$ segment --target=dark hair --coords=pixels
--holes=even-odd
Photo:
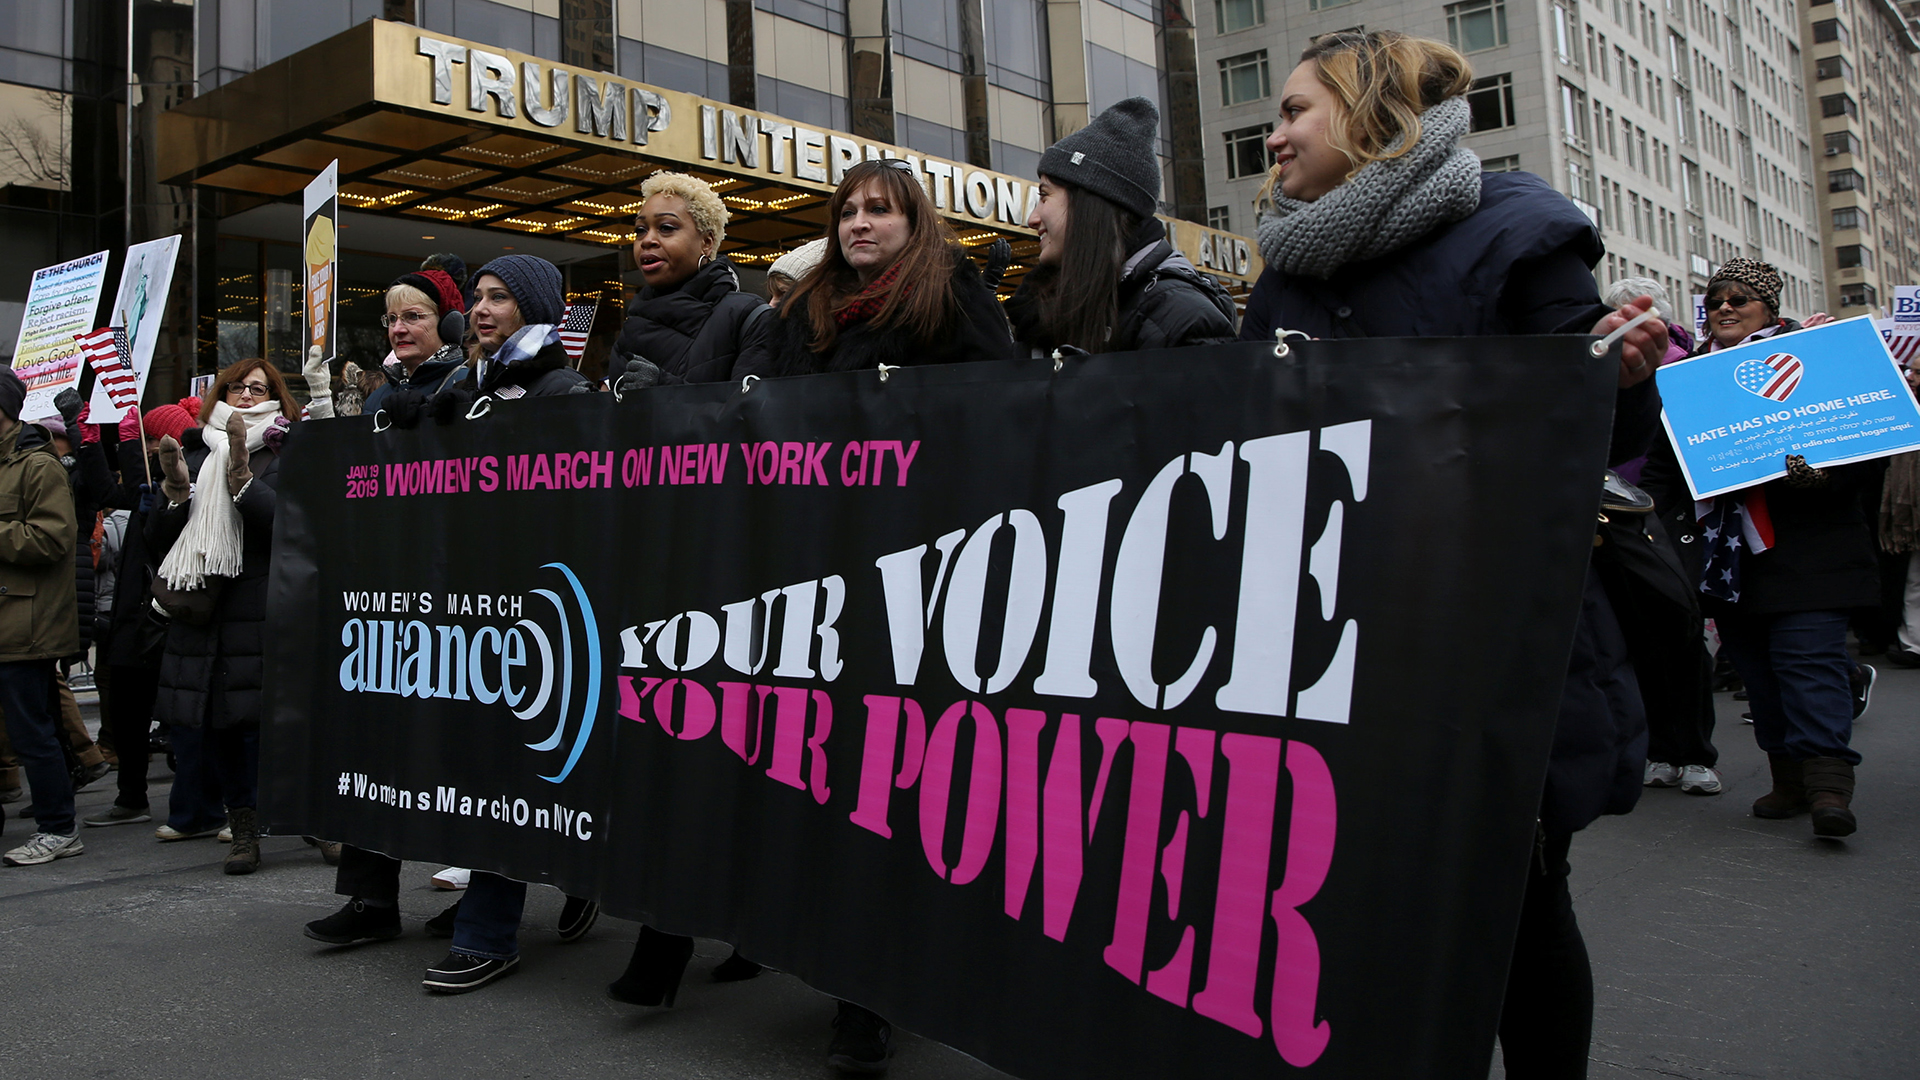
[[[820,262],[800,280],[776,311],[781,319],[803,311],[810,328],[810,349],[817,354],[829,351],[837,341],[838,327],[834,316],[863,291],[859,274],[846,260],[836,230],[848,198],[871,183],[879,187],[890,204],[905,214],[910,228],[906,246],[894,264],[900,271],[886,292],[884,302],[869,323],[876,328],[898,324],[919,338],[932,339],[949,323],[955,307],[948,281],[956,257],[954,233],[937,212],[911,171],[885,161],[865,161],[850,167],[828,204],[826,250]]]
[[[300,408],[294,400],[282,375],[273,365],[261,358],[251,358],[238,361],[221,372],[209,387],[202,399],[201,417],[210,417],[214,405],[225,401],[229,385],[242,381],[256,369],[263,371],[271,392],[289,421],[298,421]]]
[[[1038,266],[1028,272],[1035,301],[1031,309],[1040,316],[1036,340],[1027,343],[1046,349],[1067,344],[1098,354],[1112,348],[1112,332],[1119,318],[1118,287],[1128,250],[1128,242],[1140,224],[1140,219],[1107,199],[1048,175],[1041,178],[1068,198],[1068,212],[1061,259],[1056,266]]]

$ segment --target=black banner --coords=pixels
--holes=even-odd
[[[366,420],[297,424],[282,466],[272,592],[271,703],[262,809],[276,832],[324,835],[405,857],[471,866],[602,898],[612,913],[737,944],[744,953],[1023,1077],[1485,1076],[1597,501],[1616,365],[1565,338],[1306,342],[1284,357],[1256,344],[1073,360],[977,364],[651,390],[621,405],[607,395],[507,402],[477,421],[375,434]]]

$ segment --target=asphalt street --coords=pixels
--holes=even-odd
[[[408,864],[400,902],[409,932],[392,942],[335,950],[302,937],[300,925],[335,909],[331,868],[299,838],[268,838],[262,870],[248,877],[224,877],[215,840],[156,843],[152,824],[85,830],[86,854],[40,867],[0,869],[0,989],[13,1007],[0,1035],[0,1077],[15,1080],[85,1077],[194,1078],[505,1077],[822,1078],[833,1002],[786,975],[718,985],[707,978],[727,947],[703,940],[674,1009],[637,1009],[608,1000],[602,988],[622,970],[638,927],[604,918],[583,941],[563,945],[552,930],[562,898],[552,889],[531,890],[519,974],[471,995],[440,997],[420,990],[421,972],[446,949],[419,928],[453,897],[428,885],[437,864]],[[1651,789],[1631,816],[1603,820],[1576,838],[1573,854],[1575,902],[1594,961],[1597,1002],[1592,1077],[1887,1079],[1920,1075],[1920,670],[1883,670],[1871,710],[1858,726],[1860,832],[1845,843],[1813,840],[1806,820],[1759,821],[1746,808],[1767,787],[1765,764],[1729,695],[1720,695],[1723,796],[1707,798]],[[971,1080],[1004,1075],[947,1047],[901,1033],[891,1075],[902,1080]],[[83,815],[111,804],[111,777],[79,794]],[[28,822],[7,820],[7,847],[25,838]],[[156,761],[153,792],[160,805],[170,777]]]

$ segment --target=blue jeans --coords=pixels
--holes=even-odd
[[[508,959],[518,955],[517,935],[524,908],[527,884],[476,870],[459,904],[451,948],[451,952],[488,959]]]
[[[1850,747],[1853,702],[1849,679],[1853,664],[1846,650],[1847,614],[1835,611],[1810,611],[1778,614],[1728,614],[1715,617],[1721,639],[1749,694],[1756,741],[1762,750],[1803,761],[1816,757],[1833,757],[1857,765],[1861,756]]]
[[[7,732],[32,791],[34,814],[39,832],[71,836],[76,830],[72,782],[61,746],[63,737],[53,710],[56,660],[50,659],[0,663],[0,711],[4,712]]]
[[[258,728],[213,729],[175,725],[170,728],[177,772],[169,798],[168,825],[181,832],[198,832],[222,823],[227,809],[252,808],[256,805],[259,756]]]

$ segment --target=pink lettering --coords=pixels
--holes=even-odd
[[[925,754],[928,736],[925,715],[920,705],[913,699],[869,694],[865,699],[868,715],[857,805],[849,818],[855,823],[883,837],[892,838],[888,818],[893,789],[911,787],[918,779]],[[906,725],[907,740],[896,777],[895,762],[903,717]]]
[[[831,732],[832,718],[831,700],[824,691],[780,686],[771,690],[776,702],[775,727],[771,761],[766,775],[777,781],[800,790],[810,790],[816,802],[824,805],[830,794],[826,781],[827,762],[823,744]],[[809,695],[812,701],[814,722],[810,736],[806,733]],[[801,779],[802,757],[806,759],[806,780]]]
[[[680,475],[676,482],[684,484],[692,484],[696,482],[696,468],[699,462],[699,455],[701,447],[697,444],[690,444],[680,447]]]
[[[730,447],[724,444],[706,444],[699,448],[698,483],[720,483],[724,480],[727,458]]]
[[[618,676],[619,703],[617,714],[633,721],[645,723],[640,711],[641,702],[662,680],[650,677],[638,677],[641,685],[637,691],[634,686],[637,677],[626,676]]]
[[[1105,962],[1133,982],[1141,982],[1147,919],[1151,898],[1170,731],[1168,725],[1134,721],[1129,732],[1134,746],[1133,772],[1112,942],[1103,953]]]
[[[806,447],[801,483],[808,484],[816,482],[813,478],[818,477],[817,483],[824,486],[829,483],[823,467],[824,460],[831,447],[831,442],[817,444],[809,442]]]
[[[499,488],[499,477],[497,467],[498,462],[496,457],[489,455],[480,459],[479,469],[481,474],[480,487],[483,492],[493,492]]]
[[[866,458],[863,442],[853,441],[846,444],[842,457],[840,468],[840,476],[844,486],[857,486],[865,482]],[[857,452],[860,459],[857,471],[850,467],[853,457]]]
[[[906,486],[908,479],[908,472],[920,447],[920,440],[915,440],[908,447],[905,453],[901,453],[901,443],[894,441],[892,445],[898,466],[897,486]]]
[[[1326,879],[1334,849],[1336,829],[1336,802],[1332,777],[1322,755],[1303,742],[1289,741],[1286,747],[1286,766],[1294,788],[1286,861],[1281,886],[1272,895],[1271,913],[1278,935],[1272,998],[1271,1036],[1282,1058],[1299,1069],[1315,1063],[1330,1041],[1330,1023],[1314,1021],[1321,957],[1313,929],[1297,909],[1316,895]]]
[[[686,741],[698,740],[712,731],[716,717],[715,703],[710,692],[697,681],[677,678],[664,682],[653,695],[654,715],[667,734]],[[675,729],[672,721],[677,688],[682,715],[679,730]]]
[[[805,444],[794,442],[785,442],[780,444],[780,459],[778,475],[778,482],[782,484],[797,484],[802,482],[802,462],[805,451]]]
[[[1254,1007],[1256,970],[1260,957],[1282,743],[1277,738],[1232,733],[1222,736],[1221,749],[1230,766],[1224,804],[1223,837],[1207,973],[1207,985],[1193,997],[1192,1009],[1254,1038],[1263,1034],[1264,1024]]]
[[[679,454],[678,448],[673,446],[660,446],[658,450],[660,466],[657,483],[670,483],[677,484],[680,470],[678,458]]]
[[[756,764],[761,751],[765,731],[764,714],[765,704],[770,688],[737,682],[721,682],[721,741],[744,762],[749,765]],[[752,752],[748,753],[748,727],[752,720]]]
[[[550,464],[547,455],[541,454],[532,456],[532,472],[527,481],[527,488],[539,487],[551,490],[554,485]]]
[[[763,485],[776,483],[779,470],[780,445],[772,442],[762,442],[757,450],[755,469],[758,474],[758,482]]]
[[[969,883],[977,877],[987,862],[997,833],[1002,775],[1002,753],[1000,729],[991,711],[980,701],[956,701],[938,720],[928,743],[920,788],[921,840],[929,863],[938,875],[956,885]],[[944,842],[960,724],[969,717],[974,722],[975,738],[959,859],[950,874],[944,856]]]

